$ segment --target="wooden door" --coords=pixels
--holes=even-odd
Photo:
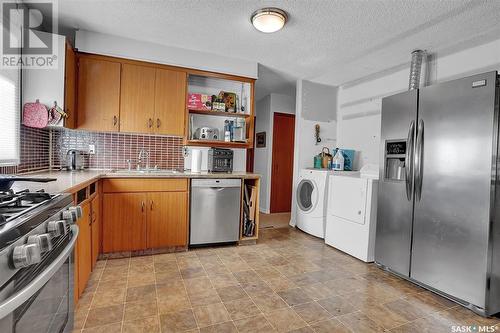
[[[152,133],[154,130],[153,126],[154,122],[155,88],[155,68],[144,66],[126,64],[122,65],[121,87],[120,122],[120,132]]]
[[[94,269],[99,254],[100,248],[100,227],[101,229],[100,220],[100,196],[96,195],[91,202],[91,215],[92,221],[91,225],[92,237],[92,269]]]
[[[188,223],[187,216],[188,192],[152,192],[148,194],[148,203],[149,207],[148,218],[148,248],[158,248],[176,246],[183,246],[187,245],[187,235]]]
[[[105,208],[102,215],[103,219],[103,228],[102,243],[103,253],[138,250],[146,248],[146,195],[143,193],[113,193],[111,194],[103,194],[103,205]]]
[[[287,212],[291,211],[293,172],[294,148],[295,116],[290,114],[278,113],[274,113],[274,117],[272,151],[271,194],[270,213]]]
[[[116,62],[100,60],[84,56],[80,56],[78,60],[77,128],[81,129],[85,129],[97,131],[119,131],[120,94],[120,70],[121,64]]]
[[[64,110],[68,116],[64,121],[64,126],[68,128],[75,128],[77,124],[76,103],[76,73],[77,69],[76,62],[76,56],[75,52],[71,46],[68,42],[66,42],[65,61],[65,68],[64,101]]]
[[[91,273],[92,262],[91,247],[91,217],[90,204],[88,201],[81,204],[82,212],[82,218],[77,222],[79,229],[79,234],[77,242],[78,252],[78,294],[80,297],[85,288]]]
[[[155,96],[155,105],[154,103],[155,117],[154,126],[156,134],[163,134],[183,136],[185,123],[186,109],[186,73],[182,72],[162,69],[156,69]]]
[[[246,172],[251,172],[251,174],[254,170],[254,158],[255,152],[254,148],[249,148],[248,150],[247,148],[246,161]]]

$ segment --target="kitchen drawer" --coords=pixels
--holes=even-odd
[[[149,178],[145,179],[141,178],[117,178],[113,179],[103,179],[103,192],[106,193],[129,192],[161,192],[174,191],[179,192],[188,190],[188,179],[185,178],[181,179],[167,179]]]

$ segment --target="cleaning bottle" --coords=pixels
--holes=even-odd
[[[337,149],[337,151],[332,161],[332,169],[335,171],[343,171],[344,169],[344,158],[341,149]]]

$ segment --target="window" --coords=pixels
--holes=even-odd
[[[21,69],[8,69],[0,68],[0,166],[12,166],[20,164],[20,79]],[[21,32],[20,28],[11,28],[11,40],[20,40]]]

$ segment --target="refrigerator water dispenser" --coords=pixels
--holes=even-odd
[[[387,180],[404,181],[405,179],[405,164],[406,144],[406,140],[399,140],[397,141],[387,141],[385,147],[386,151],[385,152],[386,160],[384,173]]]

